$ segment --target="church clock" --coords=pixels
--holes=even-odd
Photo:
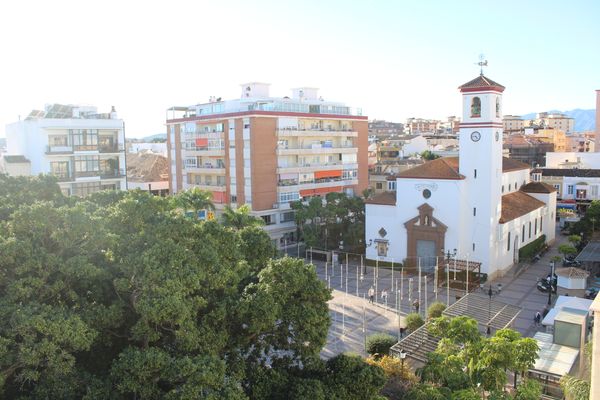
[[[480,140],[481,136],[481,134],[477,131],[475,131],[471,133],[471,140],[474,142],[478,142]]]

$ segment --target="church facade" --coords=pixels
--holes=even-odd
[[[519,249],[544,235],[546,242],[553,242],[555,233],[556,190],[549,185],[530,181],[530,166],[502,156],[502,94],[505,87],[482,75],[459,87],[462,97],[463,116],[459,134],[459,157],[446,157],[437,159],[402,172],[396,176],[396,192],[381,193],[366,202],[366,219],[365,240],[367,244],[366,258],[420,265],[425,268],[432,268],[449,252],[456,258],[482,264],[480,271],[492,277],[501,275],[518,261]]]

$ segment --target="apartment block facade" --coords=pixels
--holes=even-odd
[[[51,104],[46,106],[44,110],[33,110],[25,120],[6,125],[7,155],[21,155],[30,161],[30,175],[49,174],[57,176],[62,192],[67,195],[85,196],[91,193],[102,190],[126,190],[126,165],[124,149],[125,139],[123,120],[118,119],[114,106],[110,113],[98,113],[96,107],[86,106]]]
[[[214,98],[208,103],[184,107],[173,107],[167,111],[167,142],[170,167],[169,180],[171,194],[193,187],[211,191],[217,211],[227,205],[235,206],[246,204],[251,206],[253,214],[262,218],[271,237],[280,245],[296,242],[296,228],[290,202],[309,199],[316,196],[322,197],[331,192],[344,192],[350,195],[359,195],[368,185],[368,119],[359,112],[343,104],[325,101],[317,95],[317,88],[294,88],[292,97],[269,97],[269,84],[250,83],[242,85],[242,94],[239,100],[220,101]]]

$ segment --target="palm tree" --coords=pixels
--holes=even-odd
[[[235,209],[232,208],[227,204],[224,211],[222,215],[222,222],[224,226],[229,227],[236,229],[241,229],[245,227],[252,226],[260,226],[264,225],[264,221],[260,218],[255,217],[249,214],[251,210],[249,205],[245,204]]]
[[[196,218],[199,218],[198,211],[205,210],[214,210],[215,207],[212,201],[213,196],[212,192],[194,187],[176,195],[175,200],[176,204],[186,212],[191,210]]]

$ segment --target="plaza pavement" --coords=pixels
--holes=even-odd
[[[436,300],[446,303],[448,299],[451,305],[464,292],[451,289],[448,296],[445,288],[439,288],[436,295],[434,288],[434,273],[422,274],[421,294],[418,289],[418,276],[412,275],[400,280],[400,271],[396,268],[393,273],[393,281],[391,269],[384,268],[366,267],[366,275],[361,275],[360,265],[338,265],[333,268],[321,261],[313,260],[319,278],[326,282],[331,289],[333,298],[329,303],[331,323],[326,345],[321,354],[325,359],[343,352],[352,352],[364,355],[365,338],[373,333],[386,332],[397,337],[399,333],[399,327],[404,325],[404,315],[415,310],[412,304],[415,299],[420,299],[420,314],[425,317],[427,306]],[[513,327],[525,336],[532,336],[539,329],[534,322],[534,315],[538,310],[541,314],[548,303],[548,294],[539,292],[536,287],[537,279],[545,277],[550,271],[551,258],[559,254],[557,249],[560,244],[567,242],[567,237],[560,235],[557,230],[555,241],[537,263],[515,267],[504,276],[487,283],[480,290],[487,294],[490,284],[494,290],[493,299],[521,307],[522,311],[516,319]],[[370,304],[367,298],[367,293],[370,287],[377,287],[376,304]],[[387,303],[382,297],[380,292],[386,288],[388,292]],[[496,289],[499,282],[503,288],[499,293]],[[559,288],[559,295],[566,292]],[[557,295],[552,295],[553,303]],[[400,313],[400,325],[397,320]],[[363,329],[363,324],[366,329],[366,335]],[[555,267],[560,267],[559,261]],[[412,284],[408,283],[412,277]]]

